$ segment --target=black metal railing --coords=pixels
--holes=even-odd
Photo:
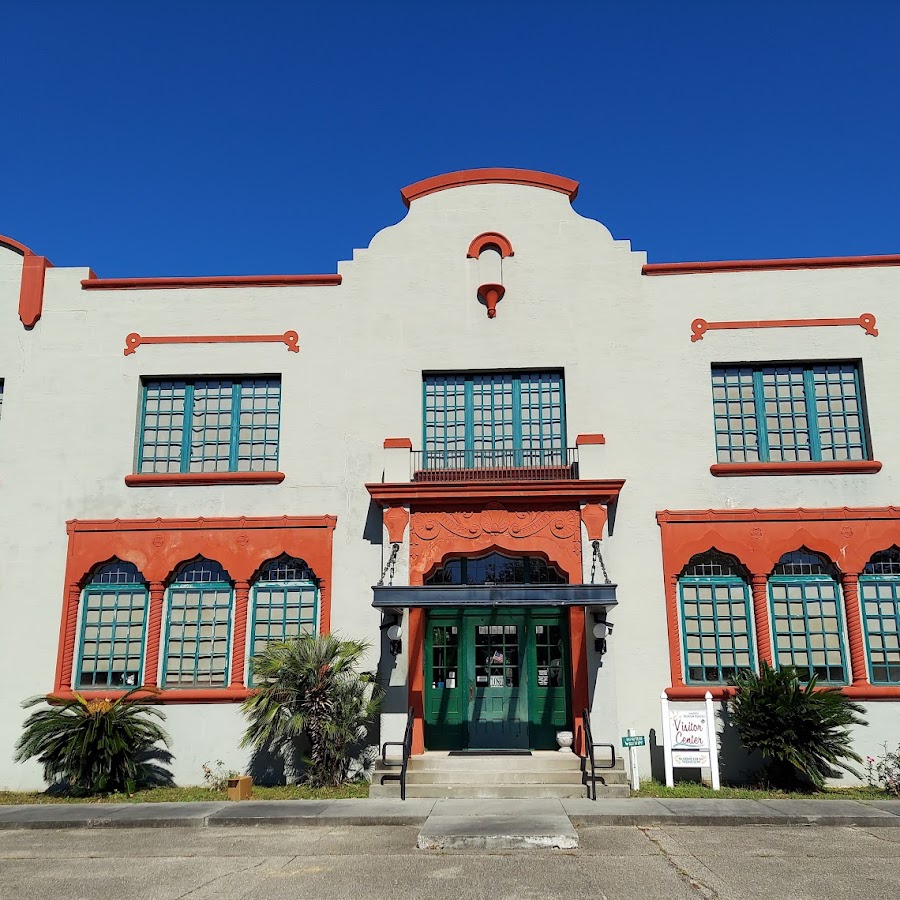
[[[414,710],[409,707],[403,742],[385,742],[382,746],[382,765],[387,768],[400,768],[400,773],[386,773],[382,775],[380,781],[382,785],[387,781],[399,781],[400,787],[401,800],[406,801],[406,785],[408,764],[411,753],[414,719]],[[394,758],[389,759],[386,752],[388,747],[402,747],[402,755],[400,759]]]
[[[535,449],[519,448],[493,450],[427,450],[411,452],[412,481],[495,481],[515,479],[542,481],[578,478],[578,448]]]
[[[597,800],[596,788],[597,782],[606,783],[602,775],[597,774],[598,769],[605,770],[614,769],[616,764],[616,753],[614,744],[604,743],[595,743],[592,736],[589,711],[585,708],[582,713],[584,736],[584,754],[581,758],[582,766],[583,783],[587,785],[588,799]],[[607,748],[610,752],[610,761],[608,765],[596,762],[595,748]]]

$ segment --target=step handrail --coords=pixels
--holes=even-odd
[[[597,800],[596,784],[599,779],[605,786],[605,780],[602,775],[597,775],[597,769],[608,770],[616,767],[616,752],[614,744],[598,742],[593,742],[590,720],[590,715],[588,709],[582,709],[582,716],[585,752],[581,758],[582,762],[583,782],[587,785],[588,799]],[[609,764],[601,764],[597,762],[594,752],[596,748],[607,748],[610,752],[611,760]],[[588,774],[588,765],[591,770]]]
[[[411,706],[408,710],[406,726],[403,741],[386,742],[382,744],[382,765],[387,768],[400,768],[400,773],[386,773],[381,776],[380,782],[383,786],[386,780],[399,781],[400,785],[401,800],[406,801],[406,787],[408,763],[411,752],[412,739],[414,722],[414,710]],[[402,747],[402,759],[387,759],[387,747]]]

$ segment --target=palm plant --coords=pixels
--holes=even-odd
[[[381,692],[368,676],[358,671],[358,664],[369,646],[364,642],[340,639],[332,634],[316,635],[305,634],[280,642],[272,642],[250,662],[254,680],[259,686],[242,704],[249,723],[241,743],[258,751],[273,750],[289,761],[298,740],[305,739],[309,747],[305,779],[312,787],[342,785],[351,775],[354,762],[352,751],[361,743],[380,706]]]
[[[778,787],[794,787],[805,784],[821,790],[827,779],[840,777],[842,769],[860,777],[850,761],[861,763],[861,757],[851,749],[850,726],[869,724],[859,716],[864,708],[843,695],[838,688],[818,688],[815,674],[805,685],[794,668],[784,667],[776,670],[763,661],[760,674],[750,671],[740,673],[733,681],[738,690],[730,705],[730,713],[744,746],[751,751],[759,751],[766,760],[769,778]]]
[[[85,795],[125,791],[131,793],[140,788],[172,783],[171,774],[161,765],[171,762],[168,735],[154,719],[164,720],[164,714],[152,705],[149,697],[131,698],[136,691],[146,692],[146,688],[136,687],[115,700],[102,699],[88,700],[76,692],[72,699],[61,700],[53,697],[36,696],[22,702],[25,709],[50,701],[50,706],[31,713],[25,722],[23,732],[16,745],[15,760],[19,762],[34,758],[42,765],[45,780],[70,795]]]

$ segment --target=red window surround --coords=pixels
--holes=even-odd
[[[337,519],[333,516],[303,517],[299,516],[270,517],[118,520],[73,520],[66,523],[69,538],[54,695],[71,698],[78,612],[82,589],[94,566],[114,558],[134,563],[149,583],[149,606],[144,668],[146,685],[156,687],[161,649],[164,598],[168,580],[182,562],[201,556],[220,562],[234,581],[231,682],[227,688],[163,689],[157,697],[162,703],[239,702],[250,693],[243,682],[248,620],[249,596],[253,577],[262,564],[284,553],[304,559],[320,579],[320,632],[330,631],[331,576],[333,534]],[[107,690],[78,692],[87,697],[117,697],[123,691]]]
[[[656,512],[661,531],[671,678],[672,686],[665,691],[671,699],[699,699],[709,690],[717,700],[729,697],[728,687],[686,685],[683,676],[678,601],[678,576],[692,556],[714,548],[737,558],[749,571],[758,660],[772,663],[767,577],[783,554],[803,546],[828,558],[838,568],[843,596],[852,681],[841,692],[858,700],[900,699],[900,686],[881,686],[869,684],[857,579],[874,553],[900,543],[900,507],[862,508],[843,507],[827,509],[755,509],[662,511]]]

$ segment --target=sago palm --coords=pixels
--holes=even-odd
[[[826,779],[840,777],[842,769],[860,776],[850,762],[861,762],[860,756],[852,750],[849,726],[868,725],[861,715],[864,708],[843,695],[838,688],[818,688],[815,675],[806,684],[802,683],[796,670],[788,666],[776,670],[764,662],[760,674],[745,672],[735,677],[736,695],[730,702],[730,713],[744,746],[751,751],[758,750],[765,758],[771,780],[781,787],[792,787],[804,781],[816,788],[824,787]]]
[[[301,635],[283,642],[270,642],[263,652],[251,659],[251,667],[257,687],[244,702],[243,709],[249,721],[242,743],[258,750],[273,749],[289,760],[292,748],[300,738],[309,744],[306,779],[311,786],[339,785],[348,778],[352,762],[351,751],[360,744],[379,707],[382,692],[357,668],[369,645],[361,641],[343,640],[331,634],[319,635]]]
[[[34,758],[42,765],[45,781],[69,794],[82,795],[126,791],[130,793],[139,788],[171,783],[171,774],[161,765],[171,761],[168,735],[154,719],[161,720],[166,716],[146,698],[132,698],[134,692],[147,690],[138,686],[115,700],[102,699],[88,700],[76,692],[73,699],[62,700],[40,696],[28,699],[22,704],[25,709],[52,701],[47,707],[33,712],[24,723],[23,732],[16,745],[15,761],[23,761]]]

